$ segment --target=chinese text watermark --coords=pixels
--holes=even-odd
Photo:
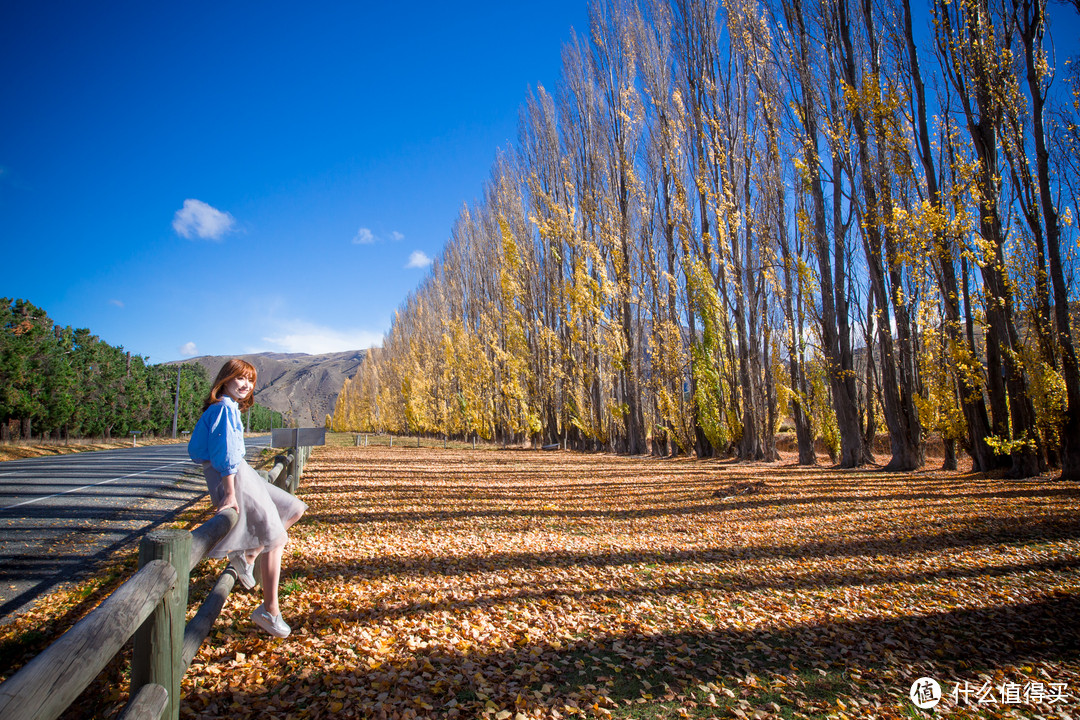
[[[989,680],[979,683],[973,683],[969,681],[953,681],[949,692],[943,692],[943,688],[935,678],[921,677],[910,686],[909,697],[914,705],[922,709],[932,709],[945,699],[951,699],[955,705],[1050,705],[1064,703],[1071,699],[1067,683],[1032,681],[1022,683],[1006,681],[995,684]]]

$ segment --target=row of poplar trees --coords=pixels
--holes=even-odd
[[[123,437],[134,431],[148,435],[170,435],[176,410],[178,431],[191,431],[202,412],[202,405],[211,387],[206,370],[198,362],[179,365],[148,364],[142,356],[125,351],[123,347],[110,345],[87,330],[56,325],[44,310],[25,300],[0,299],[0,441],[20,440]],[[256,404],[247,418],[251,429],[269,429],[271,411]],[[281,414],[275,413],[276,426],[282,426]],[[174,401],[179,388],[179,405]]]
[[[1041,0],[934,0],[914,8],[906,0],[609,0],[591,7],[589,39],[574,34],[565,47],[559,89],[532,91],[521,111],[519,142],[497,159],[482,199],[464,208],[431,274],[398,310],[389,334],[342,390],[333,417],[336,428],[555,442],[580,449],[775,458],[777,429],[793,429],[801,463],[814,463],[816,440],[845,468],[873,462],[874,437],[886,433],[892,470],[922,466],[928,436],[943,437],[948,464],[960,445],[980,471],[1004,468],[1025,477],[1057,464],[1068,478],[1080,478],[1080,382],[1069,303],[1080,200],[1080,72],[1054,53],[1053,17],[1080,9]]]

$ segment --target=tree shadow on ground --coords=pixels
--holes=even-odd
[[[804,506],[810,514],[830,514],[845,506],[861,508],[873,503],[908,503],[901,507],[910,508],[929,502],[985,502],[1011,500],[1042,500],[1080,498],[1080,488],[1073,485],[1049,486],[1045,482],[1029,487],[1019,483],[973,491],[970,484],[939,478],[888,480],[861,480],[854,483],[817,483],[813,486],[773,484],[764,492],[726,497],[736,477],[678,482],[674,492],[666,481],[663,490],[653,489],[646,483],[600,483],[584,485],[563,482],[538,486],[523,481],[495,488],[480,484],[456,483],[445,485],[386,483],[365,483],[354,489],[355,501],[335,501],[332,510],[315,510],[306,515],[309,522],[351,524],[504,517],[626,520],[693,516],[702,514],[775,509],[787,512]],[[396,502],[414,501],[429,506],[431,510],[401,509],[371,511],[369,498],[389,498]],[[638,508],[604,507],[605,502],[619,491],[631,492]],[[467,509],[435,509],[469,503],[487,502],[503,504],[510,500],[521,502],[522,506]],[[339,493],[341,487],[316,483],[305,483],[302,494]],[[559,508],[537,506],[547,501],[559,503]],[[654,498],[654,503],[641,505],[648,498]]]
[[[8,524],[8,531],[41,534],[48,538],[49,546],[44,554],[39,547],[30,552],[8,552],[0,561],[0,582],[9,583],[16,581],[34,583],[0,605],[0,619],[10,620],[40,597],[67,583],[83,580],[100,571],[123,550],[131,547],[147,532],[172,522],[204,499],[205,491],[193,497],[189,494],[173,496],[166,491],[144,499],[154,501],[161,499],[174,500],[177,505],[164,509],[119,509],[115,507],[75,512],[58,519],[59,513],[37,512],[24,514],[18,521],[26,525]],[[111,580],[90,592],[78,604],[51,623],[49,627],[62,628],[67,626],[105,598],[120,582]],[[18,661],[19,656],[12,647],[0,647],[0,673]],[[36,518],[51,525],[45,529],[32,521]],[[85,523],[92,523],[93,531],[87,527],[74,529]],[[65,526],[62,521],[72,521],[72,526]],[[51,632],[47,627],[36,632]],[[9,548],[17,543],[9,541]]]
[[[1031,603],[972,610],[965,609],[884,619],[836,619],[787,627],[744,629],[724,627],[672,634],[658,633],[630,624],[620,636],[591,636],[588,632],[566,642],[525,645],[485,654],[448,652],[445,647],[420,647],[374,668],[360,659],[353,667],[316,669],[295,662],[283,668],[283,680],[258,691],[206,693],[185,700],[185,713],[197,717],[262,717],[268,705],[280,714],[303,713],[311,717],[389,717],[406,712],[422,717],[478,717],[492,698],[496,707],[513,707],[524,712],[556,710],[606,697],[609,708],[639,701],[645,692],[693,706],[706,701],[699,687],[716,682],[757,704],[771,701],[835,707],[836,700],[857,693],[852,678],[881,692],[877,699],[887,702],[905,697],[916,672],[945,681],[975,680],[979,675],[1031,662],[1080,660],[1080,637],[1075,619],[1080,608],[1080,598],[1066,594]],[[318,629],[326,620],[315,613],[300,620],[303,627]]]
[[[627,566],[648,563],[672,564],[705,562],[720,565],[734,561],[773,559],[795,559],[842,557],[904,557],[931,550],[960,549],[982,546],[1053,542],[1080,538],[1080,526],[1073,515],[1062,513],[1030,521],[1015,519],[1005,526],[992,516],[972,520],[970,528],[946,530],[909,537],[884,536],[849,540],[842,539],[781,545],[716,546],[683,550],[649,551],[644,550],[599,552],[591,551],[500,552],[439,557],[437,568],[433,569],[431,556],[380,557],[330,564],[321,568],[328,573],[370,579],[388,576],[412,576],[433,574],[454,575],[478,572],[498,572],[515,567],[560,569],[579,566],[597,568]]]
[[[460,599],[453,597],[436,600],[382,602],[367,608],[354,607],[342,612],[320,612],[311,616],[325,621],[372,623],[428,614],[490,608],[508,602],[550,602],[569,597],[582,601],[599,601],[610,604],[634,603],[644,598],[656,599],[695,593],[747,593],[766,590],[795,591],[828,588],[866,587],[895,584],[918,584],[952,580],[964,580],[1036,573],[1059,573],[1080,569],[1080,558],[1071,557],[1006,565],[993,565],[976,569],[956,568],[919,572],[889,572],[875,571],[851,572],[801,572],[767,579],[735,572],[712,573],[707,579],[673,582],[657,582],[651,577],[649,585],[630,585],[623,587],[598,587],[585,591],[568,590],[557,587],[544,590],[523,589],[484,593]],[[338,569],[331,565],[330,572]]]

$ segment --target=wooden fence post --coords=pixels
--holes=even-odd
[[[297,491],[304,466],[304,452],[302,447],[297,447],[293,449],[293,461],[292,472],[289,477],[288,491],[293,495]]]
[[[161,717],[167,720],[178,720],[179,716],[181,680],[185,669],[183,663],[183,649],[191,560],[192,534],[184,529],[160,528],[148,532],[139,544],[139,564],[140,568],[153,560],[163,560],[171,564],[177,571],[176,585],[163,598],[150,616],[135,633],[131,671],[131,696],[135,697],[142,686],[152,683],[160,685],[168,691],[168,703]]]

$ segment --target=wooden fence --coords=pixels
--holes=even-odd
[[[185,622],[190,572],[236,523],[237,511],[228,508],[191,532],[165,527],[148,532],[139,544],[139,570],[93,610],[0,686],[0,717],[4,720],[54,720],[60,716],[132,637],[131,698],[119,717],[123,720],[178,720],[181,680],[220,613],[237,579],[231,566],[224,571],[190,622]],[[275,457],[274,467],[262,476],[277,486],[295,493],[311,448],[301,447]]]
[[[384,433],[378,432],[374,433],[355,433],[354,439],[356,447],[369,447],[369,438],[373,444],[383,444],[375,440],[384,436]],[[398,447],[403,447],[411,445],[413,437],[417,448],[421,447],[421,435],[417,434],[413,436],[409,436],[397,435]],[[395,436],[391,433],[385,433],[387,447],[395,447]],[[441,437],[442,445],[444,449],[448,448],[450,439],[445,433]],[[477,449],[477,438],[475,434],[470,439],[464,442],[471,442],[473,450]],[[431,447],[432,438],[428,435],[429,447]],[[439,438],[435,438],[434,441],[438,442]]]
[[[274,465],[269,472],[260,471],[261,475],[270,483],[291,493],[295,493],[299,485],[299,479],[302,475],[304,468],[312,450],[311,447],[301,446],[303,447],[289,449],[287,453],[275,456]]]

